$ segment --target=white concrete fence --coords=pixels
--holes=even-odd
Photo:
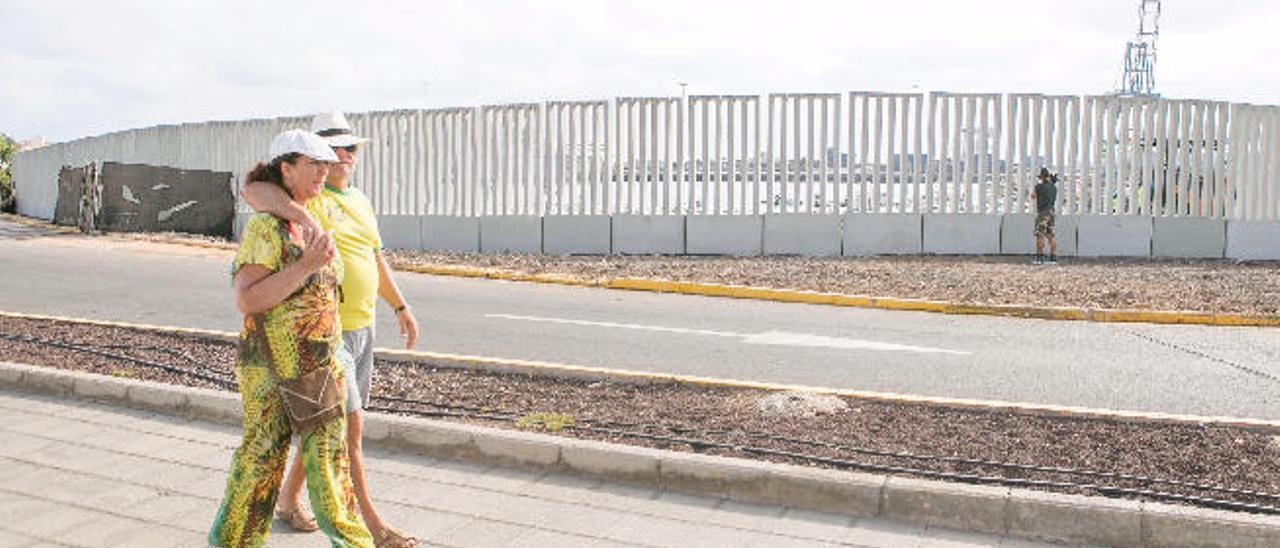
[[[916,94],[852,92],[839,93],[638,98],[348,114],[356,132],[374,139],[364,150],[356,181],[372,198],[389,244],[415,248],[566,253],[1025,253],[1030,250],[1033,176],[1042,165],[1059,174],[1060,244],[1066,254],[1280,258],[1280,107],[1206,101],[1025,94]],[[19,153],[13,166],[21,214],[52,218],[58,169],[102,160],[232,172],[238,178],[262,156],[272,135],[286,128],[307,127],[308,118],[182,124],[116,132]]]

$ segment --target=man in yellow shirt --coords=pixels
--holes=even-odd
[[[345,277],[341,284],[343,300],[339,310],[345,349],[354,359],[354,365],[347,368],[348,449],[350,454],[351,473],[362,515],[378,546],[415,546],[418,540],[396,530],[382,520],[372,502],[365,477],[362,455],[362,410],[368,402],[373,366],[373,349],[376,301],[380,295],[394,310],[400,333],[406,340],[406,348],[412,348],[418,339],[418,323],[391,275],[391,270],[383,255],[376,215],[367,197],[350,183],[358,158],[359,147],[370,140],[352,134],[350,125],[342,113],[320,113],[313,118],[311,130],[326,140],[340,161],[330,168],[324,190],[306,203],[305,209],[289,199],[278,186],[248,181],[241,195],[250,206],[301,225],[306,232],[332,231],[339,256],[344,263]],[[305,476],[300,460],[295,460],[281,489],[277,514],[297,530],[314,530],[315,520],[301,507],[301,489]]]

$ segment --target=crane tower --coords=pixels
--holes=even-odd
[[[1154,75],[1156,60],[1156,45],[1159,32],[1158,23],[1161,10],[1161,0],[1139,0],[1139,26],[1135,40],[1127,43],[1124,61],[1123,74],[1119,94],[1129,96],[1156,96]]]

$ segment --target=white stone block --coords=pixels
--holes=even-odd
[[[760,255],[763,250],[762,244],[763,234],[763,215],[744,215],[740,216],[722,215],[708,215],[706,216],[689,216],[687,222],[687,253],[692,254],[733,255]]]
[[[1280,260],[1280,222],[1248,221],[1238,221],[1232,220],[1226,222],[1226,258],[1238,260]]]
[[[1079,217],[1078,239],[1079,255],[1084,257],[1117,256],[1149,257],[1151,253],[1152,218],[1144,216],[1121,216],[1088,215]]]
[[[685,216],[622,215],[612,215],[611,249],[613,253],[628,254],[685,254]]]
[[[489,216],[480,218],[480,251],[484,253],[501,253],[505,252],[520,253],[540,253],[542,249],[542,218],[537,216]]]
[[[998,254],[1000,250],[1000,232],[1001,218],[993,215],[945,214],[928,214],[923,216],[923,252],[935,254]]]
[[[1226,221],[1222,219],[1179,217],[1154,217],[1153,222],[1151,247],[1153,256],[1158,257],[1189,258],[1224,258],[1226,249]]]
[[[417,215],[378,215],[378,229],[385,249],[401,249],[418,250],[422,249],[422,217]]]
[[[922,250],[922,219],[920,214],[877,214],[855,213],[844,216],[842,224],[842,251],[845,256],[853,256],[903,254],[919,254]]]
[[[440,251],[477,252],[480,250],[480,222],[478,217],[426,216],[421,219],[422,233],[422,249]]]
[[[763,254],[792,254],[812,256],[832,256],[839,255],[841,251],[840,217],[833,215],[795,214],[775,214],[764,216],[763,227]]]
[[[611,237],[611,218],[604,215],[552,215],[543,218],[543,252],[549,254],[606,254],[610,253]]]

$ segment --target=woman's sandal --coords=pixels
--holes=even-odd
[[[318,524],[314,516],[310,515],[300,508],[278,508],[276,512],[277,517],[295,531],[300,532],[313,532],[319,529]]]
[[[375,542],[375,548],[412,548],[419,545],[420,539],[389,527],[383,529],[379,537]]]

